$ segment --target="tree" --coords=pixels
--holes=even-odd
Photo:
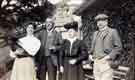
[[[11,33],[13,29],[17,29],[16,28],[21,26],[22,28],[22,24],[26,22],[31,20],[32,21],[42,22],[45,21],[46,17],[51,16],[53,12],[53,11],[55,8],[55,6],[50,3],[46,0],[0,0],[0,27],[2,30],[0,32],[0,46],[2,43],[2,46],[7,44],[4,42],[8,42],[7,41],[9,36],[7,35]],[[4,33],[5,32],[7,33]]]

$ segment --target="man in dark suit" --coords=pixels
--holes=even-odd
[[[59,53],[58,52],[60,48],[60,43],[62,38],[60,33],[55,30],[54,25],[54,20],[51,18],[47,18],[46,21],[46,29],[41,31],[38,35],[38,37],[41,41],[41,47],[38,55],[36,55],[36,59],[38,63],[38,74],[39,80],[45,80],[46,78],[46,72],[48,72],[48,80],[56,80],[56,77],[58,65],[58,57]]]
[[[112,80],[113,72],[112,63],[116,58],[117,55],[120,54],[121,50],[122,50],[122,46],[120,38],[116,29],[111,29],[113,28],[108,27],[108,16],[105,14],[100,14],[96,16],[95,19],[97,23],[98,30],[94,32],[93,37],[91,48],[91,53],[93,54],[94,62],[94,74],[95,80]]]

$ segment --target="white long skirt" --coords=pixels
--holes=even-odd
[[[34,60],[30,57],[27,57],[23,58],[16,58],[13,66],[13,70],[12,71],[10,80],[37,80],[36,77],[36,73],[35,69]]]

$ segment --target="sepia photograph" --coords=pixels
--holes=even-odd
[[[135,26],[135,0],[0,0],[0,80],[135,80]]]

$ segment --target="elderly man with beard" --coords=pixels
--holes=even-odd
[[[41,48],[38,55],[37,54],[36,59],[38,63],[38,71],[39,75],[38,73],[39,80],[46,80],[46,72],[48,72],[48,80],[56,80],[56,77],[58,65],[58,55],[60,54],[58,54],[60,46],[60,43],[62,38],[60,33],[55,30],[54,22],[53,18],[47,18],[46,21],[46,29],[42,30],[38,35],[39,40],[40,38],[41,44]]]

